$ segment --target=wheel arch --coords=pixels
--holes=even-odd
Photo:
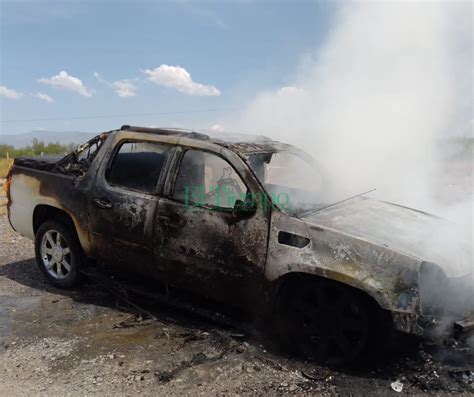
[[[35,235],[41,225],[45,222],[49,220],[58,220],[63,222],[70,226],[75,226],[72,218],[67,212],[62,209],[50,205],[44,204],[39,204],[34,208],[33,215],[33,231]]]
[[[32,223],[34,235],[36,235],[39,228],[44,222],[52,220],[53,221],[58,221],[70,227],[72,231],[78,240],[83,251],[85,247],[87,247],[87,240],[78,223],[75,217],[68,212],[64,209],[48,204],[39,204],[35,206],[33,212],[33,216]]]
[[[349,298],[345,291],[344,294],[350,305],[354,302],[359,302],[361,308],[367,312],[367,318],[366,336],[362,339],[364,344],[363,349],[357,353],[355,357],[359,357],[363,362],[369,362],[380,357],[391,338],[394,327],[393,317],[391,312],[382,308],[374,297],[364,290],[334,279],[315,274],[300,272],[288,272],[280,277],[276,282],[275,289],[275,307],[276,325],[282,338],[283,343],[289,339],[284,335],[289,333],[286,324],[299,324],[291,321],[295,319],[286,317],[288,313],[288,308],[285,312],[286,303],[290,299],[283,292],[290,293],[289,297],[293,296],[293,291],[298,291],[297,288],[304,290],[309,287],[307,283],[305,287],[302,284],[309,281],[320,287],[325,288],[329,285],[336,286],[336,292],[342,286],[344,291],[350,290]],[[346,319],[347,313],[344,309],[338,309],[329,303],[326,303],[339,314],[338,318],[333,324],[331,315],[328,319],[323,313],[322,316],[329,326],[339,327]],[[292,335],[289,346],[294,349],[294,344],[298,345]],[[350,357],[347,362],[341,361],[352,365],[354,357]],[[294,285],[295,290],[285,288],[292,284]],[[299,311],[291,308],[290,313],[296,313]],[[304,303],[301,307],[303,311],[306,310]],[[331,357],[322,356],[323,359]],[[298,297],[296,297],[296,302],[299,302]],[[279,324],[284,324],[282,328]],[[361,362],[358,358],[356,362]]]
[[[392,321],[392,316],[390,310],[384,307],[384,299],[379,295],[374,296],[372,293],[350,282],[345,282],[335,277],[334,278],[325,276],[319,274],[295,271],[293,272],[289,272],[282,275],[277,279],[273,281],[273,287],[272,298],[275,303],[281,295],[285,287],[293,283],[301,282],[309,280],[320,281],[325,281],[341,285],[363,298],[376,309],[387,314],[391,318],[388,320]]]

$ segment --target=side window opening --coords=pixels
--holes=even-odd
[[[126,142],[121,144],[106,175],[106,179],[111,185],[121,187],[146,193],[154,193],[158,182],[159,177],[165,161],[166,155],[169,149],[168,147],[157,143],[149,142]]]
[[[220,157],[211,153],[195,150],[187,150],[183,156],[176,180],[173,194],[173,198],[187,204],[204,205],[225,210],[232,210],[237,200],[244,200],[247,192],[247,188],[240,177],[229,163]]]
[[[98,135],[68,154],[63,158],[54,166],[55,170],[65,174],[81,177],[85,175],[99,151],[108,137],[108,133],[105,133]]]

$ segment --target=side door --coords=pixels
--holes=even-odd
[[[153,224],[158,198],[159,188],[166,164],[170,147],[159,143],[140,140],[122,140],[116,144],[114,152],[108,161],[104,162],[98,172],[92,192],[89,208],[89,215],[94,256],[104,263],[120,271],[134,272],[148,275],[155,270],[154,262],[155,258],[153,242]]]
[[[237,306],[246,305],[257,299],[263,278],[267,249],[269,212],[265,210],[256,188],[244,180],[242,168],[239,173],[226,159],[214,153],[195,149],[189,149],[184,151],[168,176],[173,182],[169,185],[169,191],[159,202],[156,224],[162,262],[169,282],[220,301],[224,301]],[[242,204],[251,196],[255,201],[247,208]],[[239,166],[243,168],[243,163],[241,159]]]

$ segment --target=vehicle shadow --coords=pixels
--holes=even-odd
[[[35,258],[14,262],[0,266],[0,277],[5,277],[12,281],[35,290],[62,296],[73,300],[78,303],[94,305],[119,311],[129,315],[137,314],[146,317],[148,313],[158,320],[186,328],[204,329],[215,328],[223,325],[206,319],[184,310],[178,310],[165,302],[153,299],[149,296],[136,294],[136,288],[132,291],[128,291],[121,286],[118,290],[85,276],[80,284],[72,289],[63,289],[55,287],[48,282],[38,267]],[[104,278],[110,277],[104,274]]]

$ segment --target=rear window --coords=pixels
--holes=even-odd
[[[116,153],[106,178],[111,185],[121,187],[146,193],[155,193],[159,177],[162,170],[169,147],[161,144],[149,142],[126,142],[121,144],[119,149]]]

